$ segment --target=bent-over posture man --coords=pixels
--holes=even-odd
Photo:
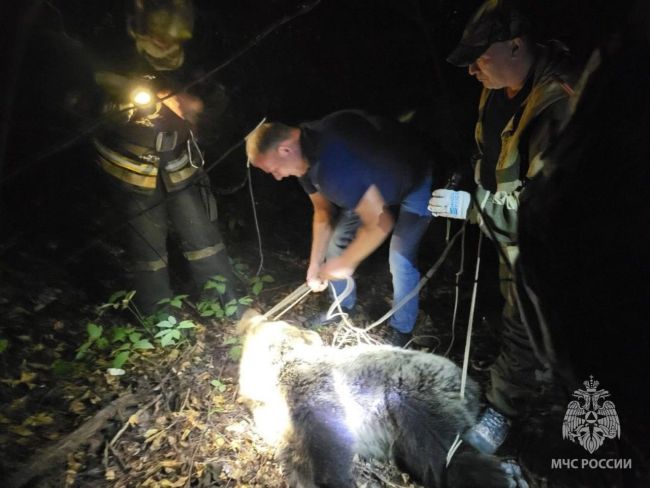
[[[431,185],[431,173],[425,153],[412,141],[398,124],[391,121],[370,116],[362,112],[349,110],[334,113],[323,118],[294,127],[278,123],[265,123],[248,136],[246,150],[251,164],[280,180],[289,176],[297,176],[313,205],[313,232],[310,259],[306,280],[313,291],[324,291],[330,279],[338,295],[345,289],[345,278],[351,277],[359,264],[382,244],[391,233],[389,264],[393,278],[394,304],[398,303],[417,286],[420,276],[416,265],[418,245],[431,218],[427,208]],[[390,342],[402,347],[410,340],[418,311],[417,294],[391,317],[392,334]],[[354,290],[341,304],[346,311],[352,310],[356,297]],[[399,206],[398,214],[391,213],[390,206]]]

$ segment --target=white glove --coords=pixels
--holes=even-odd
[[[429,201],[428,209],[435,217],[445,217],[459,219],[466,219],[467,213],[470,203],[470,193],[463,191],[457,191],[445,189],[439,189],[432,192],[432,197]]]

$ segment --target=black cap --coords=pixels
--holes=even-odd
[[[530,24],[528,20],[521,12],[516,1],[512,0],[487,0],[472,17],[466,26],[459,44],[447,58],[448,63],[461,67],[469,66],[488,49],[492,43],[509,40],[527,33],[530,29]]]

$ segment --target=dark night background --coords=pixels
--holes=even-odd
[[[324,0],[310,12],[282,26],[208,80],[190,90],[204,100],[206,108],[198,133],[208,162],[215,161],[264,117],[292,123],[315,118],[342,108],[359,108],[395,118],[415,110],[411,124],[431,149],[442,179],[449,168],[468,163],[473,147],[473,127],[480,85],[463,70],[450,65],[443,60],[457,42],[467,18],[480,2],[440,0],[378,1]],[[79,263],[85,270],[101,251],[96,248],[113,233],[104,204],[95,180],[93,155],[86,141],[98,113],[100,96],[93,91],[92,68],[114,61],[133,48],[124,28],[129,2],[67,0],[6,6],[4,45],[6,75],[3,81],[1,193],[3,236],[10,241],[20,236],[32,245],[58,246],[63,259]],[[306,4],[290,0],[220,2],[196,1],[195,38],[187,45],[183,79],[188,83],[223,62],[267,27]],[[529,2],[530,8],[537,20],[538,39],[557,38],[570,45],[579,64],[627,15],[625,3],[574,1]],[[301,235],[308,227],[309,208],[295,181],[273,182],[272,177],[253,171],[263,235],[291,235],[297,225]],[[244,156],[241,147],[210,172],[214,188],[219,194],[240,186],[245,176]],[[245,190],[220,197],[221,223],[251,222],[249,198]],[[306,256],[308,244],[280,236],[278,244]],[[236,230],[253,239],[251,225]],[[228,106],[223,107],[223,92],[228,96]],[[71,108],[70,100],[82,100]]]
[[[113,61],[132,48],[124,27],[129,1],[107,0],[53,0],[4,3],[0,9],[3,26],[1,53],[3,70],[0,88],[0,281],[2,310],[47,302],[48,291],[64,283],[71,288],[58,291],[59,307],[77,308],[79,296],[91,305],[101,303],[113,292],[124,287],[120,249],[115,245],[122,223],[116,222],[98,181],[89,137],[99,115],[101,97],[91,81],[94,67]],[[291,123],[317,118],[339,109],[359,108],[395,119],[413,111],[409,124],[431,150],[441,185],[451,169],[468,164],[474,147],[473,134],[480,85],[463,70],[449,65],[444,59],[460,38],[466,20],[481,2],[474,0],[323,0],[310,11],[279,27],[215,75],[189,90],[203,99],[206,109],[199,124],[199,140],[209,166],[239,141],[264,117]],[[183,82],[191,82],[221,64],[272,24],[308,4],[294,0],[249,0],[225,1],[195,0],[196,21],[193,39],[187,44]],[[555,38],[568,44],[579,66],[615,32],[624,31],[634,1],[578,0],[530,0],[527,5],[536,23],[535,37],[541,40]],[[301,269],[308,258],[311,206],[294,178],[279,182],[255,169],[252,178],[264,251],[287,256]],[[257,266],[257,243],[247,184],[244,150],[240,146],[209,172],[219,203],[219,222],[231,254]],[[484,246],[484,278],[479,314],[496,321],[502,303],[496,287],[496,259],[492,247]],[[444,247],[445,222],[434,222],[422,244],[422,269],[428,269]],[[382,249],[361,267],[385,266],[386,249]],[[0,317],[2,334],[18,334],[11,317]],[[637,66],[633,62],[621,67],[621,80],[635,79]],[[647,353],[647,343],[630,341],[631,358]],[[429,313],[452,304],[437,305],[430,291],[422,306]],[[638,174],[612,176],[621,185]],[[642,399],[647,391],[647,381],[638,387]],[[475,228],[469,233],[472,249],[477,236]],[[456,263],[444,271],[453,279]],[[17,368],[3,359],[7,372]]]

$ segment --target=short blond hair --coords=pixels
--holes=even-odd
[[[246,138],[246,154],[250,161],[257,157],[257,156],[277,147],[280,143],[288,139],[291,135],[292,127],[279,122],[271,122],[262,124],[250,133]]]

